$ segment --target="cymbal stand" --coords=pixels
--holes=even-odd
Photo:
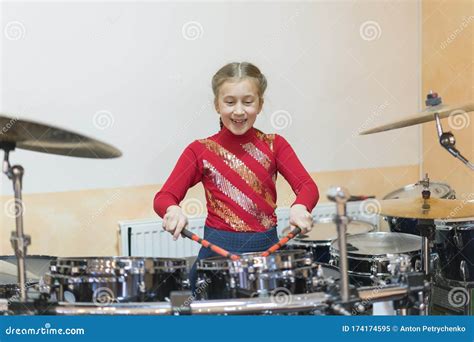
[[[336,203],[336,215],[334,220],[337,226],[338,240],[338,245],[340,256],[341,289],[341,296],[342,302],[348,303],[350,297],[349,290],[348,263],[346,238],[347,224],[349,223],[349,219],[347,216],[346,204],[350,197],[348,190],[342,187],[332,187],[328,190],[327,195],[328,199]]]
[[[422,237],[422,253],[421,258],[423,272],[427,278],[431,273],[430,266],[430,254],[431,243],[435,238],[435,227],[433,219],[417,219],[417,228],[420,232],[420,236]],[[429,210],[431,205],[427,202],[431,195],[430,188],[430,181],[427,173],[422,181],[418,182],[423,186],[422,197],[424,201],[422,208],[422,210]]]
[[[27,247],[31,242],[30,236],[24,234],[23,225],[23,213],[22,190],[22,180],[24,173],[24,168],[20,165],[11,166],[9,160],[9,152],[15,150],[15,143],[4,141],[0,141],[0,149],[4,150],[5,153],[2,168],[2,172],[6,174],[13,183],[15,206],[16,231],[12,232],[10,240],[16,256],[17,257],[18,279],[20,290],[20,299],[23,303],[27,300],[26,281],[26,274],[25,259],[27,252]]]

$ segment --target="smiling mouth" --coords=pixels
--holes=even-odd
[[[232,122],[234,123],[241,124],[246,122],[247,120],[248,119],[238,120],[231,119]]]

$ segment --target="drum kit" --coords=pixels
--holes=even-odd
[[[347,216],[347,202],[361,199],[350,195],[343,187],[331,187],[326,196],[336,205],[335,217],[315,219],[311,232],[303,233],[298,227],[284,230],[282,239],[268,251],[238,255],[232,254],[185,230],[182,235],[216,252],[221,256],[200,260],[197,265],[198,281],[192,293],[187,278],[190,265],[185,258],[122,257],[67,257],[27,256],[27,248],[31,240],[24,232],[21,189],[24,170],[20,165],[10,166],[9,154],[17,148],[62,155],[91,158],[117,158],[122,153],[112,146],[88,137],[40,123],[0,116],[0,147],[5,153],[3,171],[14,183],[16,231],[12,232],[11,241],[16,256],[0,257],[0,311],[4,314],[21,315],[83,315],[87,314],[166,315],[236,314],[335,315],[373,314],[381,303],[390,304],[391,310],[385,314],[426,314],[456,312],[434,301],[442,290],[461,289],[468,293],[474,286],[474,202],[455,199],[455,193],[447,184],[430,182],[427,176],[419,182],[395,191],[378,201],[379,215],[389,223],[390,231],[379,231],[373,224]],[[473,112],[474,103],[448,107],[441,105],[437,94],[430,94],[427,102],[429,108],[415,116],[361,133],[368,134],[436,120],[441,144],[453,155],[472,169],[472,165],[454,146],[455,140],[451,133],[442,132],[440,120],[454,111]],[[464,313],[473,313],[470,299],[463,303]]]

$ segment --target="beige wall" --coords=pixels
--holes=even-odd
[[[424,95],[431,89],[438,92],[446,104],[455,104],[474,100],[474,0],[459,0],[441,1],[425,0],[422,4],[422,91]],[[422,170],[429,173],[431,179],[448,183],[456,190],[458,198],[473,196],[474,192],[474,173],[453,157],[439,145],[434,123],[423,125],[423,157]],[[459,117],[459,121],[453,120],[450,126],[448,119],[442,120],[444,130],[454,132],[457,141],[456,145],[466,158],[474,162],[474,116],[472,112],[463,118]],[[460,129],[454,129],[459,125]]]
[[[152,207],[152,200],[159,186],[151,185],[149,186],[94,190],[26,195],[24,199],[25,207],[25,222],[26,232],[32,236],[32,244],[28,250],[28,254],[42,254],[64,256],[118,255],[119,250],[117,222],[121,220],[155,217]],[[345,186],[354,194],[372,194],[380,197],[397,188],[418,180],[419,167],[414,165],[410,166],[317,173],[312,175],[320,187],[322,201],[326,201],[325,194],[329,186],[336,184]],[[2,217],[0,254],[12,254],[9,239],[10,231],[14,229],[14,219],[4,215]],[[278,206],[289,206],[295,197],[286,181],[280,176],[277,183],[278,199]],[[197,185],[189,191],[185,200],[194,198],[204,203],[204,196],[201,185]],[[2,197],[0,203],[4,209],[10,198]]]
[[[152,200],[160,185],[40,194],[25,195],[25,218],[26,232],[32,236],[32,244],[29,248],[29,254],[45,254],[65,256],[90,255],[115,255],[119,253],[117,226],[117,221],[122,220],[153,217]],[[456,103],[468,100],[474,100],[474,60],[473,56],[474,42],[474,20],[464,20],[474,15],[472,1],[426,1],[422,2],[422,93],[432,89],[440,93],[445,103]],[[392,190],[417,181],[419,177],[419,165],[407,165],[405,166],[313,173],[313,177],[319,185],[322,196],[321,201],[326,201],[324,194],[329,186],[334,184],[347,186],[353,194],[373,194],[380,198]],[[472,173],[438,146],[434,124],[424,124],[423,129],[423,171],[429,173],[432,180],[448,182],[457,192],[459,197],[474,193],[474,185]],[[448,126],[448,120],[444,120],[445,130],[451,130],[456,134],[458,147],[469,159],[474,160],[473,143],[474,118],[470,115],[471,124],[461,130],[454,130]],[[14,228],[14,220],[2,214],[0,230],[1,237],[0,254],[12,254],[9,240],[10,231]],[[287,183],[280,177],[277,185],[279,206],[289,206],[294,197]],[[204,202],[202,187],[199,185],[189,191],[187,198],[195,198]],[[442,45],[454,31],[456,36],[449,44]],[[0,197],[2,209],[10,198]]]

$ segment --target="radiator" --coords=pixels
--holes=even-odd
[[[119,222],[120,255],[125,256],[160,257],[185,257],[196,256],[200,248],[199,244],[188,239],[180,237],[177,241],[173,240],[171,235],[162,229],[162,218],[154,218],[152,219],[146,219],[122,221]],[[364,216],[360,211],[360,202],[350,202],[347,207],[348,216],[366,221],[378,226],[379,219],[377,215],[370,217]],[[312,214],[314,219],[333,216],[335,213],[335,205],[331,203],[318,204]],[[201,216],[189,218],[188,230],[202,237],[204,233],[204,225],[206,216]],[[289,223],[289,208],[278,208],[276,212],[278,222],[277,231],[280,236],[282,231]]]

